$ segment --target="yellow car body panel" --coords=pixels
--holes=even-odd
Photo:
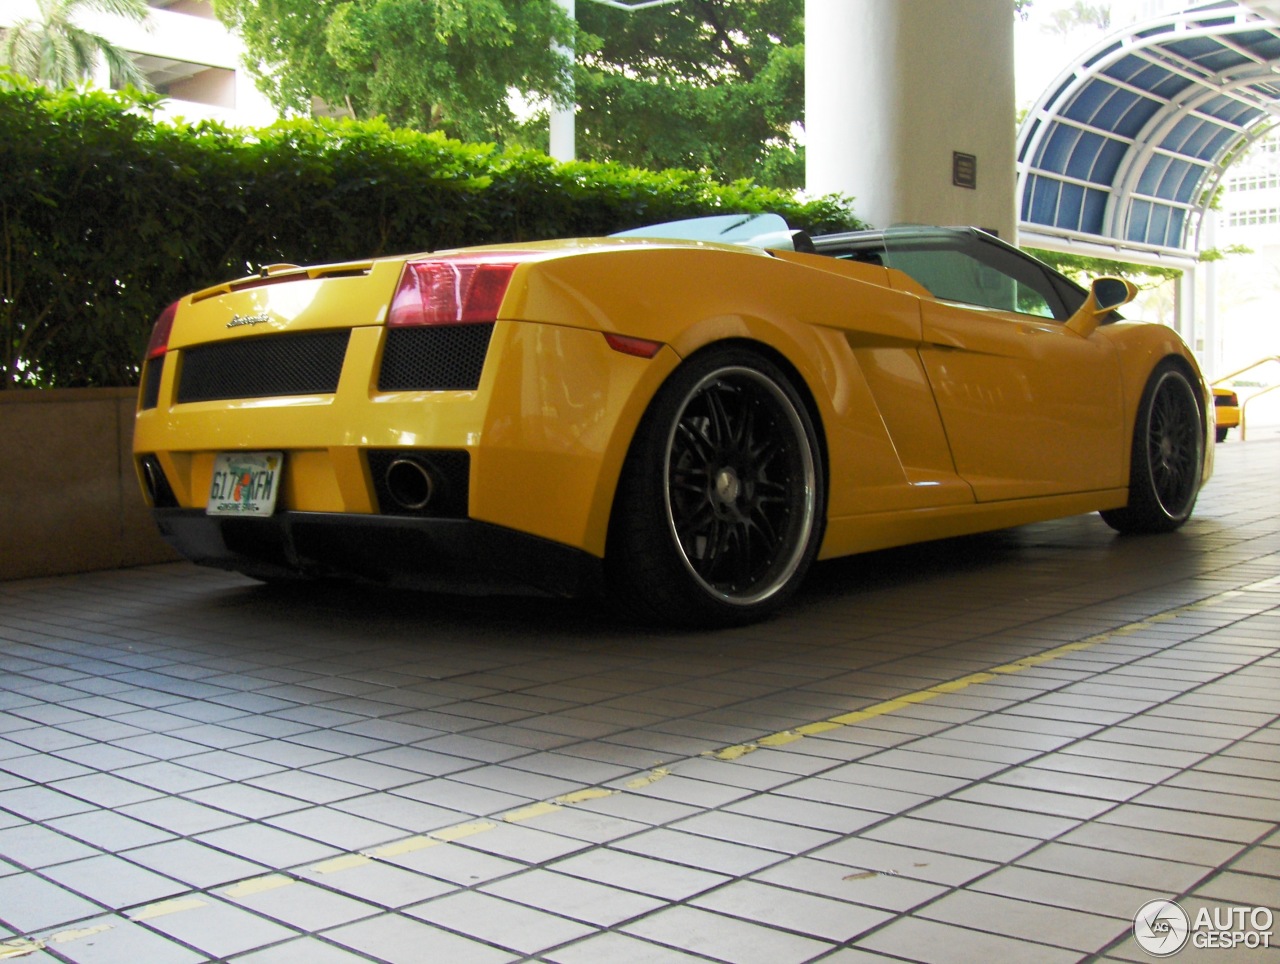
[[[1217,441],[1224,441],[1228,430],[1240,426],[1240,406],[1238,394],[1232,389],[1225,387],[1212,387],[1214,420],[1216,427],[1216,435]]]
[[[157,505],[156,469],[166,484],[163,509],[191,525],[205,507],[218,453],[281,451],[285,458],[276,511],[353,519],[387,514],[369,453],[461,452],[467,454],[465,518],[599,559],[607,556],[621,479],[646,414],[685,361],[722,346],[747,346],[780,368],[810,410],[820,448],[825,505],[819,556],[826,557],[1124,506],[1129,497],[1131,441],[1145,385],[1161,360],[1176,359],[1197,381],[1203,416],[1213,407],[1193,358],[1176,334],[1159,326],[1112,322],[1084,337],[1055,320],[945,301],[894,268],[796,252],[771,252],[697,242],[598,239],[465,250],[467,258],[519,255],[494,320],[477,382],[464,389],[383,390],[378,382],[389,340],[388,313],[407,261],[449,258],[451,252],[302,269],[276,268],[267,276],[219,286],[182,298],[163,354],[147,362],[133,441],[141,481]],[[190,358],[208,347],[349,330],[335,386],[323,391],[180,401],[178,391]],[[649,350],[620,351],[606,336],[639,339]],[[1212,471],[1212,445],[1202,461],[1202,482]]]

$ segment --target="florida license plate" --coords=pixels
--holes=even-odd
[[[282,452],[229,452],[216,455],[206,511],[208,515],[242,516],[247,517],[269,516],[274,513],[283,461]]]

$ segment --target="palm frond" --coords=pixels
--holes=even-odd
[[[128,19],[142,24],[149,18],[150,8],[146,0],[63,0],[69,8],[83,7],[87,9],[94,9]]]

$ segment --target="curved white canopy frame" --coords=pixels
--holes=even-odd
[[[1018,134],[1017,183],[1021,243],[1040,247],[1091,251],[1131,261],[1187,266],[1199,249],[1203,217],[1232,160],[1280,121],[1280,28],[1274,18],[1227,0],[1138,23],[1109,35],[1061,74],[1027,115]]]

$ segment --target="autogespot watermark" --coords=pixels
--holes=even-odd
[[[1147,954],[1158,958],[1171,957],[1189,943],[1198,948],[1270,948],[1274,918],[1273,912],[1267,907],[1201,907],[1193,920],[1172,900],[1158,899],[1147,902],[1135,914],[1133,932],[1136,941]]]

